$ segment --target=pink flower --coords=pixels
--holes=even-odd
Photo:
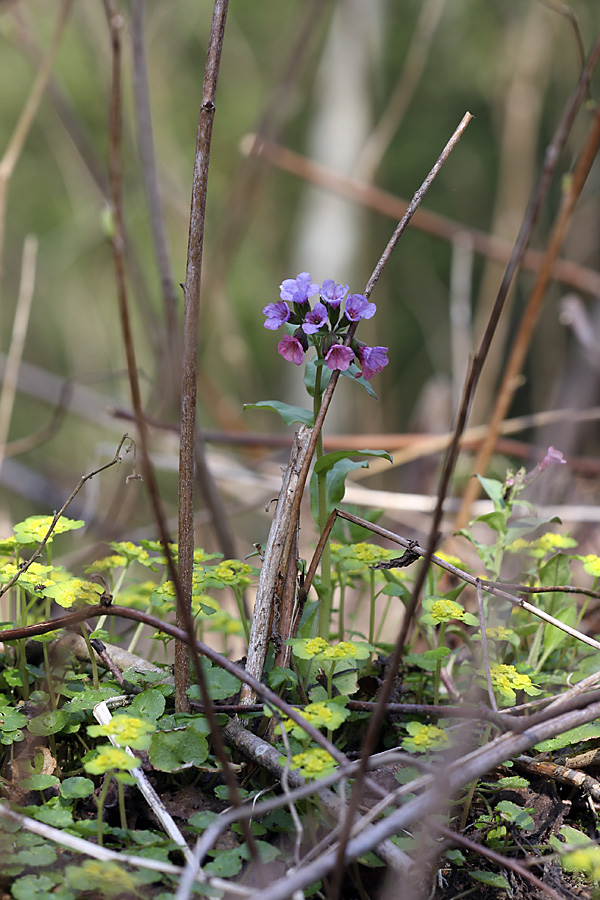
[[[539,464],[539,469],[541,471],[554,465],[562,464],[566,464],[566,460],[563,456],[562,452],[556,449],[552,446],[550,446],[543,460]]]
[[[550,446],[543,460],[529,472],[523,476],[522,483],[524,485],[530,484],[542,472],[546,469],[557,465],[566,464],[567,460],[563,456],[562,452]]]
[[[325,364],[332,370],[338,370],[343,371],[349,368],[354,359],[354,351],[349,347],[338,344],[334,344],[325,356]]]
[[[299,340],[293,336],[287,335],[278,343],[278,352],[288,361],[292,362],[297,365],[301,365],[304,360],[304,350]]]

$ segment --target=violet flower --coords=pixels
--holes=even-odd
[[[304,360],[304,349],[299,339],[290,335],[286,335],[278,344],[278,353],[284,357],[288,361],[292,362],[297,365],[301,365]]]
[[[269,303],[263,309],[263,313],[267,318],[263,326],[270,330],[275,330],[290,319],[291,312],[287,303],[281,302]]]
[[[310,273],[304,272],[298,275],[296,279],[285,279],[280,286],[280,296],[283,301],[303,305],[308,302],[308,298],[313,296],[319,292],[319,285],[311,282]]]
[[[320,293],[322,300],[335,309],[339,307],[343,298],[345,297],[348,291],[348,285],[336,284],[333,279],[326,279],[321,286]]]
[[[312,310],[307,313],[302,328],[305,334],[314,334],[328,321],[328,311],[324,304],[317,302]]]
[[[362,319],[369,319],[376,313],[376,305],[368,301],[364,295],[355,294],[346,300],[345,307],[345,315],[346,319],[352,322],[356,322]]]
[[[388,348],[380,346],[370,347],[363,345],[359,345],[358,350],[358,355],[362,370],[362,375],[366,380],[370,380],[374,375],[382,371],[389,361],[387,356]]]

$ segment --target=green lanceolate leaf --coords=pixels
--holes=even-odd
[[[355,457],[371,457],[384,458],[392,462],[392,457],[386,451],[365,449],[360,451],[348,450],[337,451],[325,454],[315,463],[314,470],[317,474],[330,471],[336,465],[339,460]]]
[[[285,403],[277,401],[260,401],[253,404],[244,404],[243,409],[269,409],[278,413],[281,417],[286,425],[291,425],[295,423],[300,423],[312,428],[314,424],[314,416],[312,411]]]

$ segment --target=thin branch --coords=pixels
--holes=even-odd
[[[564,17],[568,20],[573,32],[576,48],[579,66],[583,68],[585,61],[585,52],[579,22],[576,15],[568,5],[557,0],[537,0],[543,5]]]
[[[364,292],[365,296],[369,297],[377,282],[394,249],[428,190],[457,144],[473,117],[468,111],[463,117],[421,186],[415,193],[404,214],[401,218],[387,246],[371,276]]]
[[[600,715],[600,703],[596,703],[583,710],[566,714],[517,735],[512,733],[502,736],[450,763],[445,761],[436,767],[435,775],[425,775],[409,785],[412,793],[427,786],[426,792],[409,800],[383,820],[371,824],[348,842],[344,856],[344,863],[349,863],[374,847],[383,836],[390,836],[415,825],[426,817],[439,811],[441,803],[454,795],[467,784],[480,777],[508,759],[521,753],[528,747],[584,723],[592,721]],[[295,892],[328,875],[336,866],[339,848],[334,848],[303,868],[277,880],[261,894],[261,900],[286,900]],[[396,891],[401,891],[403,885],[399,884]]]
[[[154,516],[166,558],[168,570],[176,590],[178,623],[183,625],[187,639],[186,644],[192,649],[192,661],[211,732],[215,753],[221,763],[232,803],[238,806],[240,801],[236,780],[229,763],[194,639],[194,627],[190,607],[180,580],[180,573],[175,566],[170,548],[166,519],[148,449],[147,426],[143,412],[127,296],[124,248],[125,247],[120,154],[121,124],[121,31],[124,21],[114,8],[112,0],[104,0],[112,47],[112,84],[110,118],[110,181],[114,207],[115,233],[112,242],[121,324],[126,355],[132,402],[139,434],[142,470],[152,505]],[[179,710],[188,708],[186,691],[189,684],[189,652],[185,652],[183,666],[177,667],[178,659],[177,649],[183,644],[179,641],[176,645],[175,692],[179,691]],[[193,519],[189,535],[191,541],[190,568],[190,597],[193,556]],[[252,855],[255,856],[255,844],[250,831],[245,835]],[[178,555],[181,567],[181,547]],[[193,467],[193,446],[191,459]]]
[[[428,552],[415,584],[411,601],[403,620],[393,659],[398,663],[403,651],[403,647],[410,630],[437,536],[442,515],[444,501],[448,492],[451,477],[459,451],[460,439],[464,431],[479,378],[514,278],[521,264],[522,258],[541,209],[561,152],[565,145],[576,115],[582,103],[594,69],[600,55],[600,41],[599,37],[578,82],[567,103],[552,140],[546,151],[543,169],[525,213],[515,245],[479,348],[471,364],[463,392],[452,443],[447,452],[439,483],[437,504],[432,518],[428,543]],[[391,690],[392,680],[388,678],[389,686],[384,685],[384,693]]]
[[[8,188],[11,178],[42,100],[58,51],[66,23],[74,0],[62,0],[58,14],[55,28],[49,48],[41,64],[24,107],[0,163],[0,285],[2,280],[3,268],[4,236],[6,208]]]
[[[485,672],[486,682],[491,708],[494,712],[498,712],[497,704],[492,684],[489,660],[487,633],[483,600],[482,587],[482,582],[480,578],[476,578],[476,587],[478,603],[478,611],[479,617],[483,667]]]
[[[421,9],[401,71],[383,114],[373,129],[361,152],[354,170],[354,176],[359,180],[371,182],[383,157],[402,122],[419,83],[427,61],[431,45],[439,24],[447,0],[427,0],[421,4]]]
[[[476,588],[478,579],[469,573],[433,554],[429,555],[426,549],[382,527],[354,515],[341,510],[335,510],[338,516],[361,526],[402,546],[427,559],[428,555],[431,562],[447,571]],[[542,610],[504,590],[502,583],[487,582],[480,580],[483,590],[507,601],[513,605],[523,609],[545,622],[554,626],[580,641],[588,645],[600,650],[600,642],[589,636],[569,626]],[[395,672],[392,660],[390,666],[390,671]]]
[[[425,194],[462,135],[472,118],[468,111],[464,116],[424,181],[413,197],[405,214],[396,228],[369,280],[364,293],[369,297],[396,245]],[[399,639],[387,673],[381,693],[381,706],[376,709],[369,722],[362,749],[364,764],[372,751],[381,725],[385,705],[391,693],[403,648],[403,641]],[[336,871],[334,882],[334,893],[341,888],[345,850],[351,831],[353,818],[360,800],[366,769],[361,767],[354,783],[347,813],[342,829],[338,851]],[[432,536],[428,556],[431,557],[435,544],[435,537]],[[350,341],[354,330],[350,328],[346,342]],[[333,377],[325,395],[334,381]],[[405,619],[409,616],[408,610]]]
[[[434,830],[447,839],[450,844],[462,847],[493,862],[498,866],[513,871],[523,879],[554,900],[564,900],[564,895],[559,893],[534,875],[524,866],[510,857],[500,854],[484,845],[470,839],[459,833],[455,832],[431,818],[427,818],[425,828]]]
[[[182,601],[178,603],[177,624],[181,626],[191,621],[191,602],[194,542],[194,480],[196,433],[196,412],[198,369],[198,345],[201,277],[209,164],[217,85],[229,0],[215,0],[212,19],[202,93],[195,157],[184,294],[184,321],[181,402],[181,428],[179,470],[179,571]],[[176,676],[175,697],[176,709],[181,712],[188,708],[187,689],[189,685],[189,655],[186,646],[178,643],[176,647],[175,666]]]
[[[600,112],[596,111],[589,135],[565,194],[544,255],[544,263],[530,296],[512,345],[510,354],[504,369],[501,383],[497,393],[495,405],[488,425],[489,429],[475,461],[474,470],[482,474],[486,472],[494,447],[500,424],[507,414],[518,384],[518,376],[521,371],[551,278],[551,270],[565,238],[575,207],[600,147]],[[479,480],[471,479],[464,493],[462,505],[456,520],[456,531],[465,526],[468,520],[471,503],[476,499],[479,493]]]
[[[22,261],[20,285],[11,340],[4,373],[2,390],[0,398],[0,470],[6,455],[7,443],[17,387],[19,372],[28,326],[35,285],[36,263],[38,243],[36,236],[30,235],[25,239]]]
[[[247,135],[242,144],[242,152],[259,154],[276,167],[323,189],[340,195],[397,221],[402,217],[408,205],[405,200],[366,183],[340,174],[281,146],[267,141],[255,142],[254,135]],[[472,228],[426,209],[420,208],[414,216],[413,227],[425,233],[451,242],[460,237],[469,242],[475,252],[504,264],[508,263],[511,257],[513,245],[503,239]],[[570,260],[561,259],[556,261],[552,273],[554,278],[576,290],[596,296],[600,293],[600,273]],[[542,266],[543,253],[528,249],[522,257],[522,269],[538,273]]]
[[[194,645],[198,652],[251,688],[266,702],[275,707],[303,728],[309,736],[332,756],[339,764],[348,764],[348,758],[316,728],[307,721],[298,710],[288,704],[266,685],[256,679],[242,668],[206,644],[194,638],[190,638],[187,632],[154,616],[135,609],[110,605],[99,605],[92,607],[87,607],[46,622],[0,631],[0,641],[9,641],[25,639],[72,626],[88,619],[104,616],[114,616],[142,623],[179,641]],[[212,703],[210,707],[214,714],[215,707]]]
[[[134,105],[137,124],[139,149],[157,265],[159,273],[164,307],[166,339],[166,352],[163,356],[164,368],[170,375],[170,401],[177,403],[179,398],[180,362],[181,355],[178,325],[177,300],[165,225],[156,164],[147,73],[144,26],[145,0],[132,0],[131,32],[133,53],[133,82],[136,101]]]
[[[76,487],[58,512],[54,514],[46,534],[30,558],[22,565],[11,579],[0,588],[0,598],[14,585],[22,574],[27,571],[32,564],[41,554],[51,536],[58,521],[85,483],[96,475],[118,463],[122,460],[121,451],[126,441],[131,441],[125,452],[129,452],[132,442],[128,435],[124,435],[120,442],[114,457],[108,462],[91,472],[83,476],[78,483]]]

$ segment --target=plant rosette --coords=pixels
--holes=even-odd
[[[402,742],[402,746],[407,752],[418,753],[429,753],[430,751],[441,750],[449,746],[449,738],[443,728],[435,725],[429,725],[416,721],[412,721],[407,723],[403,726],[408,733],[408,737],[404,738]]]
[[[279,761],[280,765],[285,766],[289,763],[292,770],[297,771],[306,780],[313,780],[324,777],[335,770],[337,764],[334,758],[325,750],[319,747],[311,747],[303,752],[292,756],[290,761],[286,756],[279,756]]]
[[[514,705],[516,701],[518,691],[522,691],[529,696],[533,696],[540,695],[541,691],[532,681],[528,674],[520,673],[513,665],[499,664],[494,664],[490,666],[490,673],[492,685],[500,695],[503,701],[502,705]],[[482,684],[486,683],[481,679],[477,679]]]
[[[419,620],[424,624],[435,626],[448,623],[452,621],[458,621],[470,626],[478,626],[479,622],[477,617],[466,611],[462,605],[456,601],[447,599],[444,597],[433,596],[424,599],[422,606],[424,613]]]
[[[346,707],[348,697],[338,696],[326,701],[319,701],[308,704],[302,709],[301,714],[307,723],[317,728],[323,728],[330,732],[337,730],[347,719],[352,714]],[[276,727],[275,731],[281,733],[282,728],[298,740],[308,742],[309,738],[305,730],[289,717],[285,717]],[[266,715],[270,715],[270,710],[265,706]]]
[[[287,642],[292,648],[293,653],[297,658],[307,660],[315,660],[320,664],[344,661],[362,660],[368,658],[373,649],[371,645],[365,642],[345,641],[334,644],[329,643],[320,637],[307,639],[299,638],[291,639]]]

